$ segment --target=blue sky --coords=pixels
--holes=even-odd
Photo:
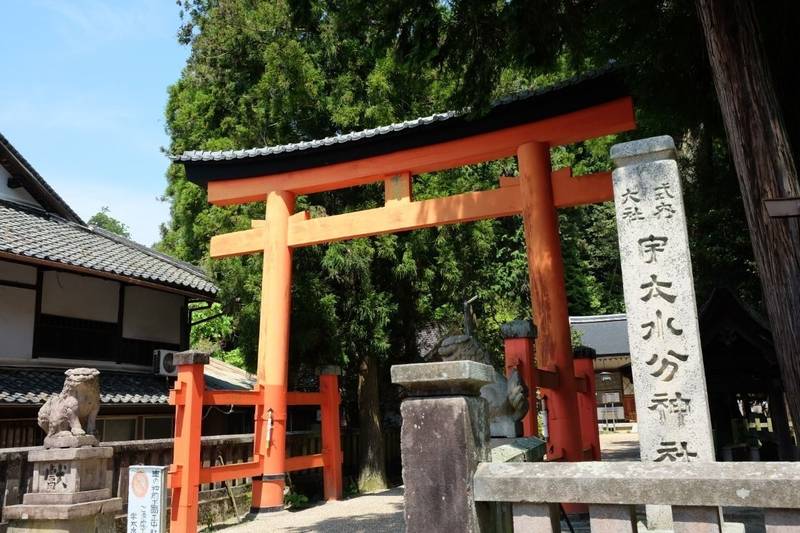
[[[157,199],[163,192],[168,161],[160,149],[169,145],[163,118],[168,86],[177,80],[190,50],[178,44],[175,37],[180,21],[178,8],[173,0],[10,0],[3,3],[0,19],[0,46],[4,65],[0,75],[0,130],[84,220],[107,205],[112,215],[129,225],[134,239],[149,246],[159,239],[158,225],[168,219],[169,205]]]

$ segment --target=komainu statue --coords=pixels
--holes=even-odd
[[[508,379],[501,373],[496,371],[495,382],[484,386],[481,390],[481,396],[486,399],[489,407],[490,431],[492,437],[502,437],[513,438],[517,436],[516,427],[516,422],[522,419],[529,409],[528,390],[515,368]],[[430,362],[441,361],[452,361],[469,360],[492,366],[488,353],[472,335],[456,335],[443,338],[424,358]]]
[[[66,448],[97,445],[97,440],[94,436],[95,424],[100,405],[99,370],[91,368],[75,368],[65,371],[66,378],[63,389],[59,394],[53,394],[41,408],[38,413],[38,424],[47,434],[44,440],[44,448]]]

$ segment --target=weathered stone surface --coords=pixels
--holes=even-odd
[[[11,520],[68,520],[98,515],[98,514],[119,512],[122,508],[122,498],[110,498],[105,500],[63,505],[18,505],[6,507],[4,511],[4,518]]]
[[[12,520],[8,527],[7,533],[116,533],[115,517],[113,513],[94,515],[66,520]]]
[[[173,364],[177,366],[182,365],[187,365],[200,364],[204,365],[209,363],[210,357],[209,353],[193,350],[186,350],[188,351],[177,352],[173,354]]]
[[[476,469],[474,490],[476,500],[513,502],[526,501],[610,504],[644,504],[778,508],[800,508],[800,463],[692,463],[614,462],[546,463],[483,463]]]
[[[526,320],[515,320],[502,324],[500,327],[501,336],[505,339],[514,338],[536,338],[537,334],[537,328],[530,319]]]
[[[492,438],[490,442],[491,450],[491,462],[529,462],[542,461],[546,451],[546,442],[535,437],[521,437],[519,438]]]
[[[75,368],[65,371],[66,378],[63,389],[59,394],[52,395],[40,409],[38,413],[38,424],[46,433],[44,448],[60,448],[84,446],[96,446],[98,442],[94,435],[96,418],[99,411],[100,399],[98,370],[91,368]]]
[[[678,506],[674,506],[672,510],[674,533],[720,533],[722,528],[721,523],[720,510],[718,507]]]
[[[98,447],[96,448],[74,448],[64,449],[34,450],[29,453],[29,462],[33,464],[32,491],[24,496],[23,503],[34,503],[31,499],[35,493],[59,493],[63,494],[102,489],[110,486],[111,458],[113,454],[113,447]]]
[[[636,520],[634,507],[630,505],[606,505],[598,504],[589,506],[590,523],[591,533],[637,533],[638,529]]]
[[[548,533],[557,533],[561,531],[559,518],[560,514],[558,504],[522,503],[513,504],[512,510],[514,531],[525,532]]]
[[[23,496],[23,503],[26,505],[55,505],[79,503],[108,499],[112,497],[112,493],[110,488],[101,488],[103,489],[85,490],[77,492],[28,493]]]
[[[707,395],[682,189],[672,139],[665,136],[613,146],[611,153],[617,167],[612,174],[632,368],[642,460],[662,462],[715,461]],[[668,528],[670,523],[650,509],[648,513],[648,526],[652,528]]]
[[[400,405],[403,422],[401,433],[401,450],[403,469],[406,531],[410,533],[427,533],[431,531],[456,531],[470,533],[488,530],[489,517],[488,506],[476,503],[473,498],[473,484],[472,475],[479,462],[489,460],[489,432],[486,401],[482,398],[471,396],[455,397],[432,397],[407,399]]]
[[[676,151],[673,139],[669,136],[665,135],[617,144],[611,147],[610,156],[617,167],[629,166],[659,160],[672,160],[676,159]]]
[[[122,498],[112,498],[112,478],[111,463],[114,449],[109,447],[35,449],[28,452],[28,462],[33,466],[33,475],[29,492],[24,495],[21,504],[8,506],[4,510],[4,518],[10,521],[8,531],[15,533],[34,531],[86,531],[109,533],[115,531],[114,514],[122,509]]]
[[[447,362],[423,363],[400,365],[392,365],[391,370],[392,383],[403,386],[412,396],[429,395],[449,395],[460,394],[476,396],[480,394],[480,390],[484,385],[495,382],[495,371],[491,366],[471,361],[451,361]]]
[[[65,461],[85,459],[109,459],[113,457],[114,452],[114,448],[110,446],[102,446],[104,447],[86,448],[54,449],[39,449],[31,450],[28,454],[28,462],[59,461]]]

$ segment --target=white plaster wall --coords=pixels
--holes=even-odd
[[[42,313],[73,318],[116,323],[118,318],[119,296],[119,282],[63,272],[47,271],[43,276]]]
[[[0,166],[0,199],[8,200],[24,204],[40,207],[42,206],[22,187],[15,188],[13,189],[8,187],[8,178],[11,176],[7,170],[2,166]]]
[[[123,338],[156,341],[175,344],[180,343],[181,314],[184,298],[183,296],[136,286],[127,286],[125,290],[123,320]]]
[[[30,358],[32,353],[35,307],[35,290],[4,286],[0,285],[0,358]]]
[[[2,280],[35,285],[36,281],[36,268],[31,266],[5,261],[0,261],[0,280]]]

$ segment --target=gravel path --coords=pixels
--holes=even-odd
[[[600,434],[600,444],[602,461],[636,461],[640,460],[639,445],[639,438],[638,433],[628,432],[609,432]]]
[[[356,496],[346,500],[321,504],[295,512],[285,511],[277,513],[256,521],[248,521],[220,529],[221,533],[262,533],[266,532],[295,533],[317,532],[324,533],[395,533],[404,531],[403,512],[403,490],[401,486],[390,490]]]

